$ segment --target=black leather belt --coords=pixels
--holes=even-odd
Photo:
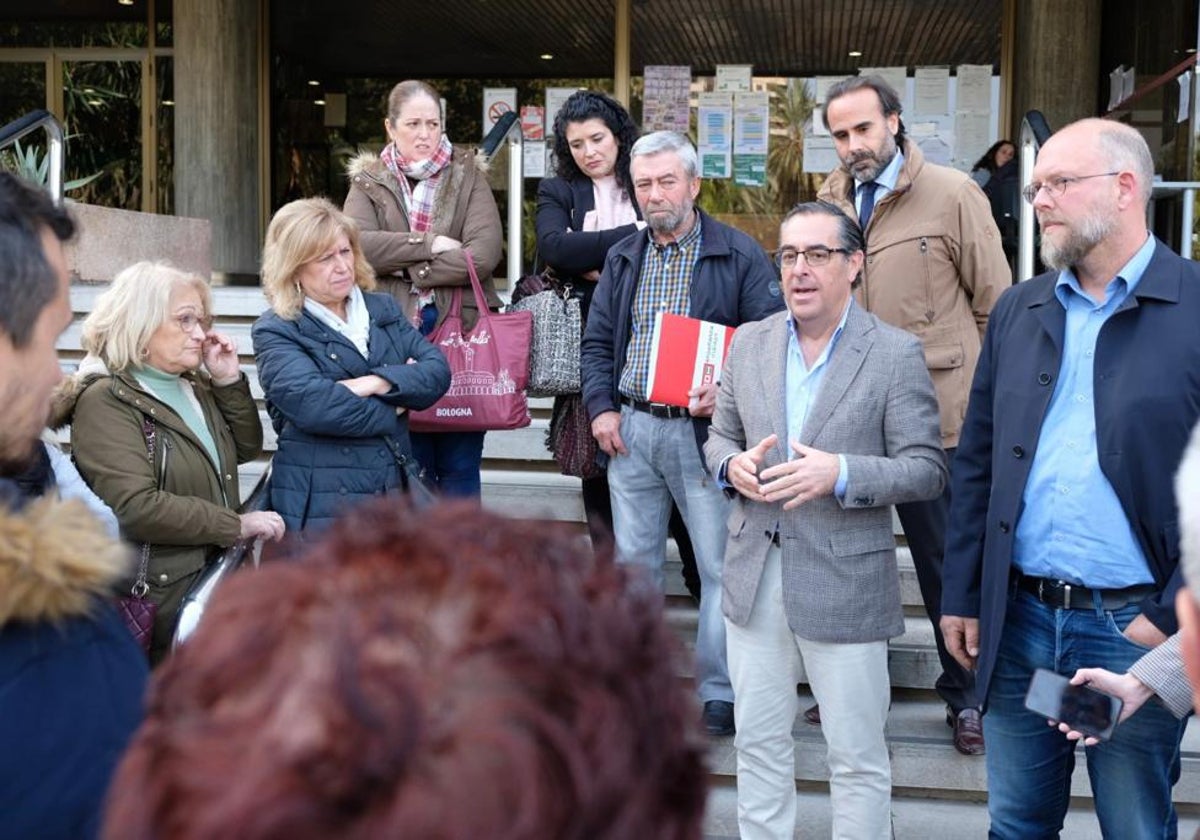
[[[1014,572],[1017,587],[1023,591],[1030,593],[1042,603],[1056,609],[1095,609],[1094,593],[1099,592],[1101,607],[1107,610],[1113,610],[1143,599],[1154,593],[1157,589],[1152,585],[1146,584],[1117,589],[1103,589],[1099,590],[1058,580],[1024,575],[1018,572]]]
[[[643,412],[662,419],[677,419],[691,417],[686,409],[681,407],[635,400],[622,394],[620,402],[638,411]]]

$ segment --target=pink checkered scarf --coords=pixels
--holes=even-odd
[[[399,183],[411,232],[425,232],[431,229],[434,203],[440,174],[450,162],[453,150],[447,136],[443,133],[438,148],[430,158],[416,162],[409,161],[400,154],[393,143],[389,143],[383,150],[380,157]],[[410,182],[410,178],[416,180],[415,188]]]

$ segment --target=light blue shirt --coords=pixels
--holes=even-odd
[[[852,297],[844,310],[838,325],[826,346],[810,368],[805,363],[795,322],[791,317],[786,320],[789,332],[785,373],[785,404],[788,440],[781,442],[790,459],[797,457],[791,448],[791,441],[799,441],[808,412],[818,396],[828,362],[841,336],[851,307],[854,303]],[[847,479],[847,464],[844,456],[839,453],[839,473],[834,492],[839,499],[844,496]]]
[[[787,426],[787,439],[780,444],[790,459],[796,457],[790,446],[792,440],[798,441],[809,410],[818,395],[828,361],[843,331],[850,309],[855,304],[851,297],[830,340],[810,369],[804,361],[794,319],[786,319],[788,334],[785,368],[785,418]],[[847,480],[847,463],[844,455],[839,453],[839,474],[833,491],[840,500],[844,496]],[[717,474],[717,485],[727,489],[733,486],[727,481],[727,467],[732,455],[725,458],[720,465]],[[753,445],[756,441],[747,443]]]
[[[898,149],[892,160],[879,174],[874,180],[877,185],[874,197],[876,207],[885,196],[895,189],[904,161],[903,153]],[[855,178],[855,212],[861,215],[862,186],[863,182]]]
[[[1014,561],[1024,574],[1057,579],[1094,588],[1122,588],[1154,581],[1150,569],[1117,495],[1100,468],[1097,450],[1094,392],[1094,355],[1098,334],[1109,317],[1134,292],[1152,256],[1156,243],[1151,236],[1106,287],[1104,302],[1099,304],[1083,292],[1072,270],[1061,270],[1054,292],[1066,311],[1062,362],[1057,384],[1045,417],[1023,497],[1024,509],[1015,532]]]

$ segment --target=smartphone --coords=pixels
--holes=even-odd
[[[1075,730],[1102,740],[1110,738],[1119,718],[1123,702],[1118,698],[1086,685],[1071,685],[1068,677],[1046,669],[1037,669],[1034,673],[1025,700],[1026,708],[1050,719],[1066,724]]]

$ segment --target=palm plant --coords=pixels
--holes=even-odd
[[[0,168],[10,171],[31,182],[45,186],[48,182],[49,174],[49,155],[42,152],[36,145],[23,147],[19,140],[14,142],[13,148],[4,150],[0,155]],[[103,172],[96,172],[91,175],[66,181],[63,187],[65,193],[79,189],[98,178]]]

